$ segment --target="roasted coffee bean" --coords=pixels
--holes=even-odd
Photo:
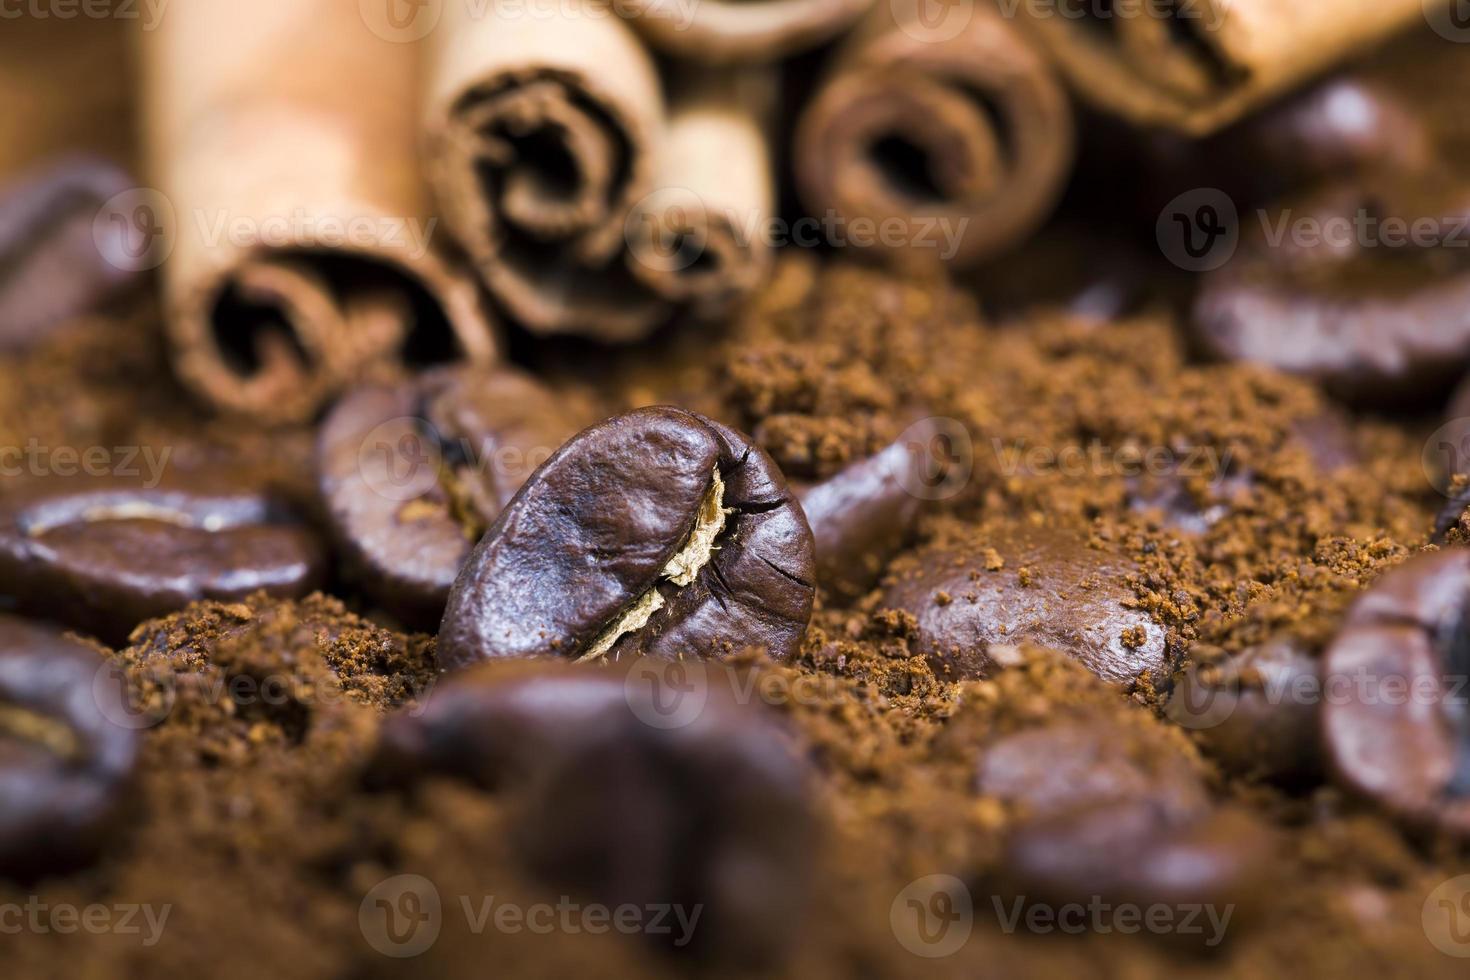
[[[1462,233],[1470,213],[1470,189],[1426,181],[1420,186],[1358,182],[1337,186],[1283,213],[1312,219],[1331,232],[1310,241],[1294,241],[1290,235],[1273,246],[1270,229],[1255,230],[1228,264],[1207,277],[1194,311],[1195,328],[1204,346],[1219,357],[1257,362],[1317,380],[1344,399],[1363,404],[1409,404],[1422,402],[1453,382],[1470,359],[1470,319],[1463,314],[1470,301],[1470,257],[1465,256]],[[1365,216],[1373,220],[1372,231],[1363,231]],[[1382,241],[1363,240],[1366,234],[1377,234]]]
[[[1086,718],[1019,732],[996,741],[982,755],[977,771],[977,791],[1013,806],[1018,814],[1006,847],[1006,870],[1020,891],[1060,901],[1085,901],[1095,897],[1141,904],[1235,903],[1252,900],[1271,852],[1269,833],[1249,817],[1213,806],[1200,777],[1181,750],[1161,738],[1150,738],[1142,727]]]
[[[839,601],[851,601],[874,587],[888,562],[908,541],[925,500],[913,491],[924,464],[921,452],[902,438],[870,458],[852,464],[825,481],[795,487],[815,539],[817,583],[827,595]],[[921,426],[914,436],[924,439],[929,430]]]
[[[128,223],[128,215],[118,214],[116,223],[98,218],[104,203],[134,187],[126,174],[101,160],[71,159],[16,182],[0,196],[0,349],[24,347],[40,339],[50,326],[100,308],[104,302],[140,280],[127,259],[152,243],[138,238],[143,230]]]
[[[1029,642],[1065,653],[1107,681],[1129,682],[1166,665],[1164,630],[1144,612],[1131,606],[1136,597],[1125,581],[1136,569],[1132,563],[1114,552],[1090,548],[1083,534],[1048,528],[1014,526],[959,542],[936,545],[896,562],[883,597],[883,606],[912,612],[918,619],[917,651],[927,657],[935,669],[952,678],[983,678],[995,664],[989,648]]]
[[[776,659],[792,655],[810,618],[814,592],[813,539],[808,523],[773,461],[744,436],[709,419],[675,408],[639,409],[591,427],[572,439],[532,476],[474,550],[451,591],[437,646],[441,666],[452,669],[500,657],[554,655],[590,660],[634,654],[718,657],[746,647],[764,647]]]
[[[99,654],[53,630],[0,615],[0,874],[32,874],[61,870],[93,857],[119,825],[136,759],[136,736],[129,719],[121,675],[112,674]]]
[[[324,553],[315,535],[284,503],[250,485],[241,473],[226,470],[168,471],[157,486],[149,488],[142,479],[45,476],[14,485],[0,499],[0,592],[15,596],[19,607],[118,643],[141,621],[176,610],[198,599],[235,600],[260,589],[279,597],[299,597],[318,587],[324,573]]]
[[[459,369],[431,373],[403,384],[363,386],[342,399],[323,424],[317,447],[319,485],[335,539],[365,590],[380,604],[412,626],[432,628],[442,616],[449,591],[470,550],[534,470],[581,427],[582,413],[528,376],[503,368],[491,370]]]
[[[1453,548],[1417,556],[1387,574],[1357,601],[1325,655],[1322,727],[1330,771],[1341,784],[1411,823],[1470,838],[1470,709],[1467,705],[1470,666],[1470,550]]]
[[[396,716],[385,725],[374,771],[376,779],[411,784],[433,773],[460,777],[506,797],[515,844],[532,872],[547,884],[609,906],[671,904],[704,909],[688,951],[729,960],[763,962],[776,958],[799,933],[817,827],[805,769],[764,707],[737,702],[738,683],[718,665],[634,657],[606,668],[541,661],[486,664],[458,675],[434,691],[423,710]]]
[[[1315,780],[1323,770],[1319,718],[1321,686],[1317,659],[1290,637],[1281,637],[1244,651],[1206,660],[1196,650],[1196,660],[1177,681],[1166,711],[1170,720],[1196,733],[1204,749],[1226,769],[1240,776],[1299,784]]]

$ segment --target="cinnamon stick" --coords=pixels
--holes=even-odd
[[[1082,97],[1137,124],[1165,127],[1196,136],[1214,132],[1261,104],[1425,17],[1426,0],[1040,0],[999,0],[1023,15]],[[1430,8],[1447,5],[1451,0],[1429,0]]]
[[[447,4],[438,30],[432,35],[425,119],[429,179],[448,225],[499,302],[525,327],[539,333],[581,333],[607,340],[630,340],[646,333],[666,317],[669,304],[646,287],[630,270],[626,226],[634,205],[654,188],[657,148],[663,143],[663,100],[654,66],[632,30],[618,18],[565,7],[563,17],[529,17],[491,5],[481,16],[462,4]]]
[[[620,0],[617,9],[631,20],[650,43],[671,54],[705,63],[772,62],[829,40],[861,18],[874,4],[874,0]]]
[[[775,76],[766,70],[707,70],[682,74],[671,88],[678,93],[671,106],[665,139],[657,155],[656,189],[640,201],[628,225],[633,271],[648,287],[668,300],[689,306],[698,315],[714,317],[727,313],[762,283],[769,271],[771,258],[769,227],[774,201],[769,128],[778,92]]]
[[[878,228],[877,243],[898,253],[935,255],[956,265],[971,265],[1004,251],[1035,229],[1056,204],[1075,157],[1071,104],[1050,68],[1012,23],[990,6],[977,3],[959,31],[932,32],[911,13],[904,18],[886,3],[880,6],[839,52],[833,74],[824,82],[798,123],[794,149],[797,186],[809,211],[843,218],[856,239],[860,220]],[[897,234],[886,233],[896,223],[903,229]]]
[[[163,268],[168,328],[176,373],[198,396],[221,409],[273,420],[310,418],[330,396],[362,375],[386,365],[493,360],[496,343],[471,279],[454,270],[439,248],[414,150],[416,47],[387,40],[371,32],[354,0],[192,0],[174,6],[144,41],[146,144],[152,175],[175,219],[173,251]]]

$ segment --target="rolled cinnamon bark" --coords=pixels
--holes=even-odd
[[[18,4],[0,23],[0,178],[30,170],[55,155],[93,154],[125,167],[134,165],[135,92],[130,37],[137,28],[152,26],[153,3],[124,7],[122,0],[111,3],[117,11],[132,10],[137,18],[81,16],[31,16]]]
[[[618,0],[617,9],[634,23],[649,42],[671,54],[707,63],[770,62],[830,40],[859,19],[874,5],[874,0]]]
[[[763,69],[719,71],[707,69],[683,74],[672,87],[678,94],[671,105],[665,139],[657,155],[656,189],[637,203],[627,225],[632,272],[651,289],[668,300],[689,306],[699,316],[718,316],[727,313],[762,283],[769,272],[771,256],[769,225],[774,203],[769,129],[778,91],[775,75]]]
[[[1275,96],[1401,30],[1425,15],[1425,0],[1077,0],[1009,0],[1019,4],[1028,22],[1082,97],[1137,124],[1166,127],[1196,136],[1212,133]],[[1450,0],[1427,0],[1432,5],[1447,5]]]
[[[794,149],[797,184],[808,210],[843,218],[855,244],[866,231],[859,222],[876,227],[876,243],[894,251],[918,255],[927,252],[956,265],[971,265],[1008,249],[1041,224],[1058,199],[1075,157],[1071,106],[1052,70],[1017,28],[992,6],[977,3],[958,32],[933,33],[912,13],[902,20],[889,4],[880,5],[839,53],[834,70],[799,120]]]
[[[172,252],[164,267],[167,320],[176,372],[187,387],[219,409],[280,421],[309,418],[329,397],[365,373],[396,364],[415,366],[447,360],[490,361],[496,354],[494,337],[473,283],[442,257],[414,154],[416,49],[372,34],[353,0],[192,0],[174,6],[144,41],[146,140],[151,172],[174,222]]]
[[[629,340],[645,334],[667,316],[668,305],[635,277],[629,268],[626,223],[634,204],[653,190],[657,149],[663,139],[663,100],[653,63],[629,27],[618,18],[570,9],[560,18],[527,18],[521,10],[503,12],[492,5],[481,14],[466,4],[447,4],[438,30],[431,34],[425,114],[428,177],[445,220],[500,303],[529,330],[542,333],[580,333],[606,340]]]

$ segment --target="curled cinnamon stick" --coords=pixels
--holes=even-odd
[[[636,204],[627,226],[633,273],[659,296],[690,307],[697,315],[718,316],[728,312],[765,280],[772,255],[769,228],[774,202],[768,129],[777,94],[775,76],[762,70],[704,71],[681,76],[672,88],[678,93],[671,106],[665,139],[657,155],[656,189]]]
[[[481,17],[462,4],[448,4],[432,40],[425,119],[429,180],[450,228],[497,299],[527,328],[540,333],[582,333],[608,340],[628,340],[644,334],[666,317],[668,305],[638,280],[629,267],[625,225],[632,207],[654,188],[656,149],[663,140],[663,102],[654,66],[632,31],[614,16],[580,16],[573,8],[560,18],[529,18],[491,6]]]
[[[978,3],[958,31],[930,32],[913,14],[900,18],[889,5],[880,6],[840,51],[835,69],[799,120],[794,149],[797,185],[810,211],[835,213],[857,232],[859,219],[879,227],[878,243],[896,251],[915,253],[927,250],[957,265],[972,265],[1013,245],[1041,223],[1057,201],[1075,156],[1070,103],[1049,66],[999,10]]]
[[[1013,0],[1083,99],[1138,124],[1161,126],[1198,136],[1214,132],[1266,101],[1406,27],[1426,14],[1426,0],[1062,0]],[[1430,9],[1449,0],[1429,0]]]
[[[774,61],[833,38],[856,21],[874,5],[874,0],[620,0],[618,10],[632,20],[649,42],[669,53],[707,63],[760,62]]]
[[[415,48],[374,35],[353,0],[195,0],[173,8],[144,42],[147,150],[165,218],[172,218],[172,252],[163,269],[168,327],[176,371],[186,387],[221,409],[275,421],[308,419],[334,393],[380,365],[493,360],[496,344],[472,281],[449,265],[437,242],[414,152]]]

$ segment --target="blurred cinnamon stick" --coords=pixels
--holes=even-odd
[[[1136,124],[1164,127],[1196,136],[1212,133],[1274,97],[1418,21],[1451,0],[1112,0],[997,0],[1004,6],[1019,10],[1083,98]]]
[[[703,63],[772,62],[829,40],[861,18],[874,4],[874,0],[620,0],[618,11],[629,18],[649,42],[673,55]]]
[[[308,418],[337,390],[380,366],[428,364],[451,359],[489,361],[496,344],[473,284],[446,261],[439,248],[414,150],[416,48],[373,34],[354,0],[191,0],[172,6],[155,31],[144,34],[146,138],[151,173],[175,222],[172,252],[164,268],[168,328],[177,374],[198,396],[221,409],[279,421]]]
[[[834,69],[799,120],[794,149],[797,186],[809,211],[843,218],[856,239],[860,220],[878,228],[878,244],[903,255],[933,255],[959,266],[974,264],[1009,249],[1040,225],[1056,203],[1074,161],[1073,120],[1069,101],[1052,69],[1014,25],[990,5],[976,4],[956,27],[935,29],[898,5],[881,4],[839,51]]]
[[[425,118],[429,179],[446,221],[488,286],[513,317],[536,333],[582,333],[606,340],[629,340],[645,334],[665,318],[669,305],[637,279],[629,267],[626,222],[635,204],[652,190],[664,126],[662,95],[653,63],[627,24],[607,14],[583,16],[568,6],[561,17],[525,17],[519,9],[503,13],[492,4],[481,17],[462,4],[447,4],[440,27],[431,37]]]
[[[653,291],[671,301],[689,306],[699,316],[718,316],[727,313],[762,283],[769,271],[771,258],[770,222],[775,205],[769,132],[779,88],[774,73],[763,69],[706,70],[683,72],[676,79],[665,138],[657,154],[656,189],[640,201],[628,224],[633,272]]]

